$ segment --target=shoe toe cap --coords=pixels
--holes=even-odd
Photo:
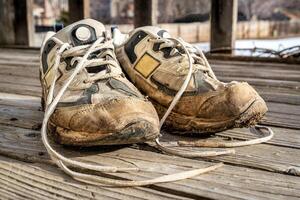
[[[226,95],[227,97],[227,104],[229,107],[233,115],[238,115],[244,112],[256,102],[259,101],[261,102],[265,105],[261,107],[260,106],[261,112],[266,112],[267,108],[267,107],[264,101],[256,91],[249,84],[245,82],[240,82],[242,83],[235,82],[234,84],[230,83],[227,89]]]
[[[97,132],[105,134],[120,132],[124,129],[133,124],[136,124],[142,121],[146,122],[148,127],[152,133],[158,134],[159,120],[154,108],[150,102],[143,100],[135,98],[115,98],[117,99],[112,99],[96,104],[88,104],[79,106],[60,108],[56,109],[56,110],[51,117],[51,122],[60,127],[74,131],[95,133]],[[147,134],[147,130],[145,130],[145,134]]]
[[[257,112],[263,114],[267,111],[267,107],[264,101],[254,89],[248,83],[244,82],[234,82],[227,84],[225,88],[220,91],[217,91],[204,99],[206,99],[204,103],[200,104],[197,115],[200,118],[211,120],[219,121],[226,120],[231,120],[237,118],[248,109],[251,107]]]

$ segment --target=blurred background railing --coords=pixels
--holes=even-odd
[[[221,53],[233,53],[230,49],[239,48],[240,41],[246,39],[253,43],[254,39],[265,40],[278,39],[280,45],[270,46],[271,48],[276,49],[289,47],[283,38],[293,38],[293,42],[289,42],[288,44],[300,45],[300,0],[294,0],[219,0],[105,0],[0,0],[0,45],[22,45],[39,47],[46,31],[55,31],[66,25],[78,20],[89,17],[96,19],[106,24],[108,31],[111,25],[116,25],[124,32],[128,32],[135,27],[146,25],[158,25],[170,32],[173,37],[180,37],[189,42],[207,46],[207,50],[212,49],[229,49]],[[255,41],[258,46],[259,42]]]

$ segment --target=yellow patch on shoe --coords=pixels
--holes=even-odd
[[[160,65],[160,62],[150,55],[151,54],[145,53],[138,62],[135,66],[134,68],[142,75],[146,78]]]

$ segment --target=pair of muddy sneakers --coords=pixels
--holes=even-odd
[[[112,40],[102,23],[91,19],[86,19],[70,25],[56,33],[47,33],[41,49],[41,59],[40,76],[43,92],[42,103],[45,111],[45,115],[42,128],[42,139],[52,159],[68,174],[81,181],[97,184],[104,184],[124,186],[133,186],[172,181],[190,177],[216,168],[221,165],[216,165],[203,169],[197,169],[173,175],[168,175],[154,179],[143,181],[124,181],[107,179],[93,175],[72,171],[69,166],[104,172],[111,172],[139,170],[135,168],[121,168],[83,163],[66,158],[54,150],[49,143],[46,132],[50,133],[57,142],[65,145],[82,146],[129,144],[156,141],[157,146],[163,151],[187,157],[199,157],[210,154],[206,152],[193,153],[175,150],[164,146],[159,143],[160,130],[163,124],[170,130],[182,133],[189,133],[208,134],[234,127],[242,127],[254,124],[264,115],[267,110],[266,104],[253,88],[246,83],[231,82],[226,84],[218,81],[202,52],[191,45],[179,39],[172,38],[166,31],[156,27],[142,27],[131,31],[128,35],[120,33],[118,29],[114,29]],[[222,151],[214,155],[227,153]],[[199,142],[195,145],[206,145]]]

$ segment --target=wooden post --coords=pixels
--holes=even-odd
[[[210,44],[211,50],[216,49],[230,49],[234,48],[236,28],[237,18],[237,0],[212,0],[211,7],[211,33]],[[224,50],[226,51],[222,51],[222,53],[230,53],[233,51],[229,50]]]
[[[69,5],[69,23],[72,23],[85,18],[89,18],[90,16],[90,0],[70,0],[68,1]]]
[[[13,1],[7,0],[0,0],[0,45],[14,44],[14,36],[13,13]]]
[[[158,1],[156,0],[134,0],[134,25],[135,27],[139,27],[149,25],[156,25],[157,23],[157,19]]]
[[[33,8],[33,0],[14,0],[15,18],[14,22],[15,38],[15,44],[17,45],[21,45],[30,46],[33,44],[34,30]]]
[[[0,45],[18,45],[31,46],[33,43],[34,30],[33,17],[33,0],[13,0],[15,1],[7,0],[0,0]]]

